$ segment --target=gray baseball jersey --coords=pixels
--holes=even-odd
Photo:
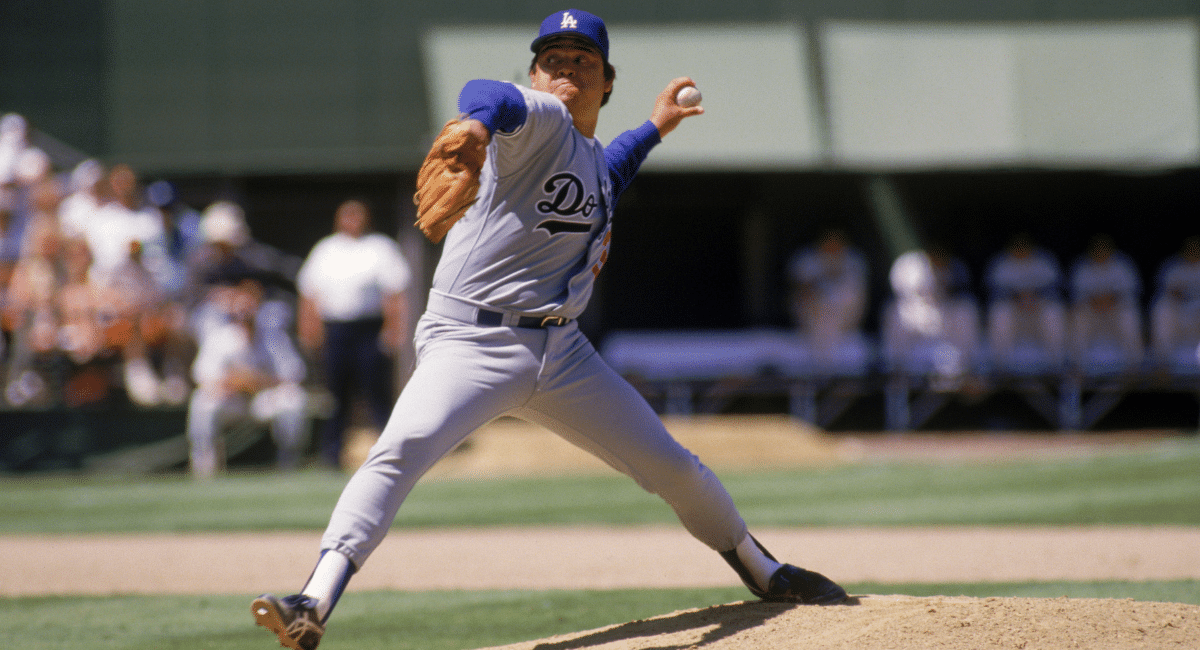
[[[460,97],[460,110],[487,125],[492,134],[477,201],[449,232],[416,337],[417,364],[380,439],[343,491],[322,541],[323,550],[338,550],[359,568],[384,537],[401,504],[419,477],[474,430],[500,416],[514,416],[542,425],[607,462],[665,500],[695,537],[721,553],[732,550],[747,536],[746,526],[727,492],[710,470],[670,436],[657,415],[634,388],[609,368],[572,320],[582,312],[609,251],[613,204],[660,136],[651,121],[618,137],[607,148],[576,130],[566,106],[552,95],[500,82],[469,82]],[[547,324],[546,316],[563,318]]]
[[[574,130],[566,106],[549,94],[509,84],[508,88],[519,92],[527,106],[526,122],[509,133],[495,132],[480,179],[479,199],[450,231],[433,282],[433,291],[485,305],[530,314],[551,314],[576,319],[586,306],[608,244],[613,188],[602,144]]]

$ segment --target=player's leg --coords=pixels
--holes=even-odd
[[[322,548],[343,553],[360,567],[386,534],[400,506],[417,481],[434,463],[452,450],[469,434],[512,406],[519,396],[503,383],[488,382],[471,363],[453,353],[422,360],[403,391],[387,424],[362,465],[349,480],[335,507],[322,540]],[[525,394],[532,390],[527,384]]]
[[[1047,299],[1041,302],[1040,319],[1041,330],[1048,353],[1050,363],[1056,368],[1060,367],[1064,361],[1067,351],[1068,319],[1066,306],[1061,300]]]
[[[987,333],[989,353],[993,364],[1003,370],[1008,371],[1013,369],[1015,362],[1013,355],[1016,342],[1016,311],[1012,302],[1007,300],[996,300],[990,304],[987,316]]]
[[[251,607],[258,623],[277,633],[282,643],[300,643],[290,635],[289,628],[319,639],[329,615],[353,573],[360,568],[387,533],[399,508],[419,478],[435,463],[479,427],[523,401],[533,392],[541,361],[536,337],[501,328],[489,329],[456,325],[457,332],[428,343],[421,351],[420,361],[405,387],[388,422],[363,465],[351,476],[335,507],[321,542],[322,555],[300,594],[281,599],[264,594]]]
[[[224,469],[226,460],[222,433],[224,428],[236,419],[247,416],[245,400],[234,397],[221,396],[202,388],[196,388],[190,400],[187,416],[187,436],[189,444],[189,465],[194,477],[204,479],[211,478]]]
[[[1130,367],[1139,367],[1145,355],[1145,347],[1143,341],[1143,322],[1140,309],[1135,305],[1127,305],[1118,307],[1119,330],[1123,349],[1126,355],[1126,360]]]
[[[352,334],[347,324],[333,322],[326,322],[325,327],[325,346],[322,358],[325,385],[332,398],[333,409],[321,429],[319,439],[320,458],[323,464],[331,468],[339,467],[343,435],[348,424],[353,402],[353,397],[357,379],[354,374],[354,362]]]
[[[846,592],[823,576],[779,563],[753,539],[727,490],[711,470],[667,432],[661,420],[636,390],[615,372],[595,353],[587,354],[588,347],[561,365],[561,370],[519,414],[547,427],[635,480],[644,489],[660,496],[670,505],[686,529],[701,542],[718,551],[756,595],[765,598],[801,602],[841,602]]]
[[[383,349],[380,339],[383,324],[379,321],[378,326],[372,321],[370,337],[364,337],[357,352],[357,374],[372,423],[381,430],[386,424],[394,405],[394,387],[395,367],[392,359]]]
[[[264,390],[255,395],[251,403],[251,411],[258,421],[269,425],[271,435],[277,450],[276,459],[278,468],[282,470],[294,470],[298,468],[306,446],[309,442],[310,422],[307,407],[307,395],[300,385],[293,383],[286,383]]]
[[[1177,302],[1169,296],[1164,296],[1155,299],[1152,305],[1150,315],[1150,344],[1155,363],[1161,366],[1168,366],[1170,362],[1174,352],[1178,318]]]

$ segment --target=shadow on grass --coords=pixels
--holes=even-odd
[[[677,613],[613,626],[568,639],[534,646],[534,650],[571,650],[600,646],[609,643],[639,638],[650,638],[668,636],[691,630],[704,630],[698,639],[693,637],[669,645],[655,646],[654,650],[682,650],[701,647],[735,635],[743,631],[757,627],[788,610],[802,605],[756,601],[744,601]],[[860,600],[856,597],[851,597],[842,605],[858,605]]]

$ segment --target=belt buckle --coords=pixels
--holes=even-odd
[[[544,328],[548,326],[561,326],[565,324],[566,320],[563,316],[544,316],[539,325],[540,327]]]

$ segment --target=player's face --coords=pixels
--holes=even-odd
[[[531,88],[555,94],[574,114],[579,108],[598,112],[605,93],[611,91],[612,81],[605,79],[603,58],[599,52],[576,41],[567,40],[549,44],[538,54],[536,65],[530,73]]]

